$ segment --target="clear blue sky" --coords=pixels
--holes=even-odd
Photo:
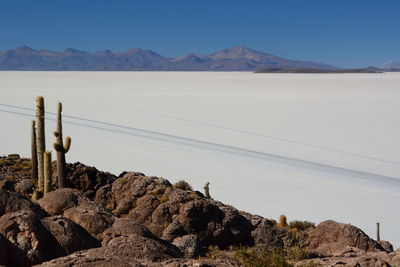
[[[0,5],[0,50],[11,49],[21,45],[27,45],[36,49],[47,49],[59,51],[69,47],[92,52],[107,49],[115,51],[123,51],[136,47],[151,49],[165,56],[176,57],[189,53],[206,54],[236,45],[240,45],[288,58],[318,61],[344,67],[354,67],[372,65],[379,65],[388,60],[400,61],[400,0],[290,0],[263,1],[217,0],[158,0],[135,1],[113,0],[50,0],[46,1],[36,0],[1,0]]]

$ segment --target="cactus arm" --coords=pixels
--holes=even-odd
[[[71,144],[71,139],[68,135],[65,139],[65,146],[63,142],[62,121],[62,103],[58,101],[57,107],[56,130],[54,131],[54,135],[56,138],[56,140],[54,144],[54,147],[57,152],[57,167],[58,183],[58,187],[61,188],[65,187],[66,171],[66,165],[65,154],[69,151]]]
[[[67,153],[69,150],[71,145],[71,141],[72,141],[70,136],[67,136],[65,140],[65,143],[63,149],[64,149],[64,153]]]

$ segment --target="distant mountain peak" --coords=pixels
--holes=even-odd
[[[392,61],[388,61],[386,62],[383,64],[382,64],[381,68],[386,69],[400,69],[400,61],[398,62]]]
[[[24,45],[18,47],[13,51],[22,52],[34,52],[35,50],[28,46]]]
[[[83,53],[88,54],[88,52],[75,49],[71,48],[68,48],[64,50],[63,53],[68,54],[81,54]]]

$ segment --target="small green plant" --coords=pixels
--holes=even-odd
[[[177,182],[174,185],[175,188],[178,188],[184,190],[193,190],[191,185],[187,182],[185,180],[181,180]]]
[[[250,248],[243,247],[239,247],[235,252],[235,260],[247,267],[266,267],[264,266],[273,267],[292,267],[293,265],[288,262],[285,258],[284,252],[280,249],[273,249],[271,250],[266,247]]]
[[[310,258],[310,253],[307,249],[303,248],[298,245],[297,245],[290,247],[286,248],[285,253],[286,251],[287,258],[294,261],[298,261]]]
[[[159,199],[160,202],[163,203],[167,202],[169,199],[167,195],[162,195]]]
[[[221,252],[218,246],[216,246],[210,245],[208,248],[206,253],[205,254],[205,258],[210,259],[217,259],[218,257]]]
[[[303,231],[311,228],[315,228],[315,224],[311,222],[307,221],[293,221],[289,223],[289,229],[295,229],[299,231]]]

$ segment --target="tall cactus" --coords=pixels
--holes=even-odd
[[[206,198],[210,199],[211,197],[209,191],[209,186],[210,182],[207,182],[204,187],[204,193],[206,194],[204,194]]]
[[[56,120],[57,126],[56,131],[54,131],[54,134],[56,138],[56,142],[54,143],[54,147],[57,152],[57,167],[58,183],[58,187],[60,188],[64,188],[65,186],[65,178],[66,174],[65,169],[66,162],[65,158],[65,154],[69,151],[71,143],[71,139],[68,135],[65,140],[65,144],[63,143],[62,120],[62,103],[58,101],[57,112],[57,122]]]
[[[34,190],[32,197],[32,200],[36,201],[38,198],[37,185],[38,187],[38,166],[36,141],[36,129],[35,122],[33,119],[32,123],[31,134],[31,180],[35,187]]]
[[[52,162],[51,151],[45,151],[44,154],[44,192],[42,193],[46,194],[51,191],[52,191],[52,172]]]
[[[45,126],[44,113],[45,115],[44,99],[41,95],[36,98],[36,143],[37,151],[38,173],[38,190],[43,193],[44,179],[44,161],[43,154],[45,150]]]
[[[33,183],[36,184],[37,184],[38,174],[37,150],[36,143],[36,131],[35,122],[33,119],[32,123],[31,134],[31,178]]]

